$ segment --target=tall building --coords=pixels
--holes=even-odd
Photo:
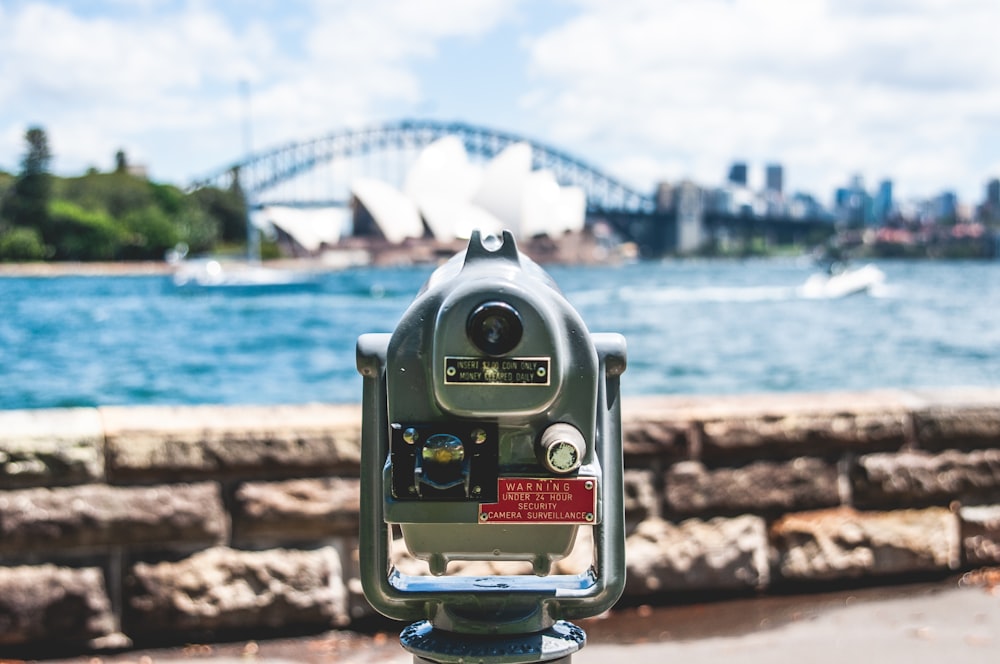
[[[885,179],[880,184],[873,201],[873,214],[874,220],[877,225],[884,225],[893,213],[894,202],[893,201],[893,184],[891,180]]]
[[[986,187],[986,197],[980,208],[980,217],[983,221],[990,222],[1000,221],[1000,179],[994,178],[988,181]]]
[[[765,189],[780,194],[783,192],[783,167],[779,164],[767,164],[765,172]]]
[[[850,190],[846,187],[837,187],[835,190],[833,200],[834,208],[838,210],[847,207],[850,196]]]
[[[745,187],[747,186],[747,166],[746,162],[734,162],[731,166],[729,172],[728,181],[730,184]]]
[[[849,186],[836,189],[835,200],[836,215],[839,221],[853,227],[860,227],[874,223],[874,209],[872,197],[865,191],[863,177],[855,174],[851,179]]]
[[[951,191],[945,191],[938,195],[933,201],[933,214],[937,221],[949,222],[953,223],[956,221],[958,213],[958,198],[956,193]]]
[[[690,181],[684,181],[678,185],[675,191],[677,227],[677,250],[682,253],[689,253],[701,248],[704,242],[704,230],[703,226],[705,199],[702,189]]]
[[[995,178],[988,181],[986,189],[986,203],[995,209],[1000,209],[1000,179]]]
[[[655,207],[656,211],[660,212],[672,210],[674,206],[674,187],[666,181],[661,181],[657,186],[655,194]]]

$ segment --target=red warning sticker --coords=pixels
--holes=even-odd
[[[593,478],[567,478],[563,479],[541,478],[498,478],[498,503],[479,504],[479,524],[505,523],[593,524],[596,520],[597,481]]]

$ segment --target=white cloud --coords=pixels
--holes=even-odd
[[[259,149],[349,126],[401,118],[426,105],[428,87],[437,96],[470,94],[448,78],[449,43],[492,43],[480,62],[455,68],[468,77],[478,69],[510,91],[525,77],[528,82],[508,124],[497,118],[498,128],[539,137],[646,189],[657,180],[689,176],[707,184],[721,181],[732,159],[750,160],[758,175],[765,161],[783,161],[788,185],[824,195],[858,171],[870,182],[892,176],[899,191],[929,194],[953,186],[968,200],[980,196],[984,179],[1000,174],[1000,61],[993,46],[1000,5],[994,0],[580,0],[557,5],[491,0],[261,0],[251,3],[166,0],[72,2],[68,0],[11,0],[0,3],[0,168],[17,169],[24,129],[38,123],[49,131],[58,172],[78,173],[88,166],[111,167],[114,151],[123,147],[133,161],[147,162],[154,177],[184,182],[241,155],[246,106],[238,93],[241,80],[250,83],[253,144]],[[529,53],[529,71],[514,71],[509,49],[522,47]],[[444,84],[420,80],[421,64],[431,62]],[[477,107],[502,108],[485,97]],[[442,97],[440,108],[457,107]],[[506,40],[517,29],[522,39]]]
[[[215,130],[231,121],[235,105],[222,103],[224,113],[218,114],[216,104],[237,87],[235,82],[271,49],[264,39],[247,44],[227,26],[222,17],[194,6],[167,16],[140,14],[118,19],[103,17],[81,17],[60,6],[30,2],[4,16],[0,26],[0,79],[5,81],[0,122],[5,134],[38,123],[48,129],[58,168],[79,170],[103,158],[108,165],[116,148],[125,145],[131,153],[151,156],[160,137],[176,140],[178,136],[203,129],[209,117]],[[3,154],[17,153],[21,146],[0,145]]]
[[[617,0],[613,2],[581,1],[579,16],[531,41],[533,87],[524,104],[547,118],[555,139],[567,146],[591,145],[598,161],[618,170],[619,176],[647,187],[667,173],[677,178],[676,163],[687,164],[687,175],[705,183],[720,183],[732,159],[746,158],[759,170],[766,161],[784,161],[789,183],[824,195],[857,171],[872,180],[892,176],[900,190],[931,194],[950,186],[976,197],[997,160],[975,157],[985,142],[996,154],[1000,136],[994,120],[1000,111],[1000,58],[996,58],[993,33],[1000,22],[1000,5],[989,0],[854,1],[792,0]]]
[[[49,131],[57,172],[80,172],[89,165],[108,166],[116,149],[123,146],[134,160],[148,160],[154,176],[184,181],[240,155],[246,106],[238,93],[241,80],[250,82],[253,144],[259,148],[375,119],[383,108],[405,108],[420,100],[420,83],[411,70],[415,59],[433,57],[440,39],[486,32],[510,10],[503,0],[460,1],[401,0],[235,3],[184,2],[96,3],[88,8],[53,0],[17,3],[0,13],[0,168],[16,168],[24,129],[38,123]]]

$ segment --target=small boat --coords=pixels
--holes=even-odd
[[[887,275],[874,265],[869,264],[858,268],[846,269],[815,274],[809,277],[803,285],[798,288],[798,292],[801,297],[813,299],[829,299],[843,297],[857,293],[868,292],[884,283]]]
[[[321,285],[318,275],[314,273],[266,267],[260,264],[259,260],[225,261],[214,258],[187,259],[188,249],[187,244],[181,243],[165,254],[165,261],[174,267],[172,283],[177,290],[184,292],[217,291],[244,294],[250,294],[315,290]]]
[[[173,276],[173,284],[178,290],[186,292],[213,291],[248,294],[303,291],[319,289],[320,284],[317,275],[305,272],[273,268],[249,263],[230,262],[224,263],[215,259],[200,259],[180,261]]]

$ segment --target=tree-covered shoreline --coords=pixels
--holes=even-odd
[[[115,169],[109,173],[92,169],[78,177],[58,177],[50,172],[51,154],[45,129],[31,126],[25,133],[26,148],[19,174],[0,173],[0,262],[51,261],[125,261],[162,259],[166,251],[180,244],[187,245],[192,253],[213,251],[224,243],[244,243],[246,210],[243,196],[238,189],[224,190],[209,188],[186,192],[173,185],[154,182],[129,168],[126,155],[120,150],[115,156]]]

